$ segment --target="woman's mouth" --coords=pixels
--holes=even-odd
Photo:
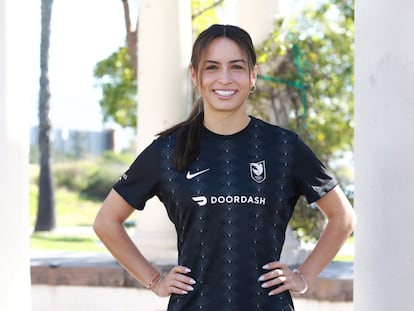
[[[227,97],[234,95],[237,92],[234,90],[214,90],[215,93],[220,96]]]

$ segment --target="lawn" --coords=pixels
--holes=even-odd
[[[60,251],[83,252],[106,252],[106,249],[99,242],[97,238],[90,235],[75,235],[56,233],[33,233],[30,240],[30,245],[31,249],[36,250],[55,250]]]
[[[32,249],[75,251],[102,252],[106,251],[94,234],[92,228],[94,218],[102,202],[82,198],[79,194],[63,189],[58,188],[55,193],[56,211],[56,229],[51,232],[37,232],[32,234],[30,240],[30,245]],[[33,229],[35,223],[37,208],[37,197],[38,193],[37,186],[31,184],[30,189],[30,224]]]

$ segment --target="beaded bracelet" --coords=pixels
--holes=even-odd
[[[161,276],[162,275],[158,273],[158,274],[153,280],[148,283],[149,284],[144,286],[148,289],[149,289],[156,283]]]
[[[302,291],[298,291],[299,294],[303,294],[307,292],[308,288],[308,284],[305,278],[302,273],[299,269],[294,269],[293,272],[294,273],[298,274],[305,286],[305,287]]]

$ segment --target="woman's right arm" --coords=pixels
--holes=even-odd
[[[172,293],[179,294],[185,294],[192,288],[190,284],[195,284],[194,280],[186,276],[189,271],[188,267],[177,266],[172,269],[165,278],[161,280],[157,280],[160,274],[152,265],[141,253],[129,236],[123,225],[127,218],[132,214],[134,210],[116,191],[112,189],[104,201],[96,217],[93,228],[99,238],[119,263],[133,276],[141,283],[152,290],[158,295],[162,297],[168,296]]]

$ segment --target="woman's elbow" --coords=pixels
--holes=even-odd
[[[93,225],[93,229],[95,233],[98,237],[102,237],[101,236],[103,232],[103,228],[105,227],[104,223],[104,219],[100,213],[99,212],[95,218]]]
[[[115,221],[112,214],[108,212],[108,208],[105,207],[107,206],[102,206],[102,207],[97,214],[94,221],[93,225],[93,229],[95,233],[100,239],[104,238],[105,234],[109,232],[113,226],[112,225]]]
[[[344,231],[349,235],[353,232],[356,226],[357,220],[356,214],[353,208],[351,207],[349,207],[343,217],[343,223]]]

